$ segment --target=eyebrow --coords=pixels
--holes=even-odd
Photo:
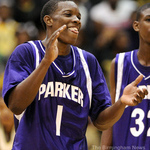
[[[72,12],[72,10],[63,10],[63,12],[70,11],[68,12]],[[81,13],[80,12],[77,14],[81,16]]]
[[[146,17],[150,17],[150,15],[146,15]]]

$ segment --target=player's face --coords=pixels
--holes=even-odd
[[[81,15],[77,6],[74,2],[68,1],[64,1],[66,2],[60,2],[58,3],[58,7],[56,11],[54,12],[52,16],[53,22],[52,30],[54,31],[58,29],[61,26],[65,24],[67,27],[60,35],[58,40],[61,42],[68,44],[74,44],[76,42],[79,32],[79,31],[81,27],[81,23],[80,18],[81,20]]]
[[[150,8],[149,8],[145,10],[144,10],[141,15],[139,22],[139,32],[140,40],[141,38],[144,42],[149,43],[150,43]]]

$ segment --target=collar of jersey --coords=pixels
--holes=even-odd
[[[76,66],[75,53],[72,45],[71,48],[73,56],[73,68],[71,72],[65,73],[61,70],[55,62],[55,61],[52,63],[59,72],[61,73],[62,77],[66,78],[72,76],[75,72],[75,64]],[[45,49],[40,40],[39,42],[40,46],[43,52],[45,53]]]
[[[144,80],[146,80],[150,78],[150,75],[146,76],[142,73],[145,69],[147,73],[148,69],[150,72],[150,67],[147,67],[140,64],[137,57],[137,51],[139,50],[135,50],[131,52],[131,62],[133,66],[138,73],[143,75],[144,76]],[[138,70],[138,68],[139,68],[139,69]],[[143,70],[143,71],[142,72],[142,70]]]

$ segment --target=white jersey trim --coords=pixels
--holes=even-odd
[[[124,63],[124,59],[125,53],[120,53],[119,55],[117,67],[117,80],[116,89],[115,102],[118,101],[120,95],[121,85],[122,83],[123,69],[124,64],[122,63]]]
[[[33,45],[35,49],[36,55],[36,65],[35,67],[36,69],[39,64],[39,52],[37,47],[33,41],[29,41],[29,43]]]
[[[15,115],[16,119],[18,119],[19,123],[20,123],[21,119],[23,116],[26,110],[24,111],[19,115]]]
[[[84,57],[81,49],[79,48],[76,49],[78,50],[81,60],[84,70],[86,77],[86,81],[87,81],[86,85],[88,92],[90,102],[90,106],[89,106],[91,109],[92,97],[92,82],[90,74],[89,69]]]
[[[57,65],[54,61],[52,62],[53,64],[62,75],[62,77],[66,78],[70,76],[75,73],[74,68],[71,72],[67,73],[67,74],[62,71]],[[71,49],[73,54],[73,67],[75,67],[76,63],[74,50],[73,49],[71,45]],[[40,45],[43,52],[45,53],[45,50],[44,50],[42,45],[40,41],[38,41]]]

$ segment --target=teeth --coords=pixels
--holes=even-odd
[[[78,29],[74,27],[72,27],[69,29],[76,31],[78,31]]]

